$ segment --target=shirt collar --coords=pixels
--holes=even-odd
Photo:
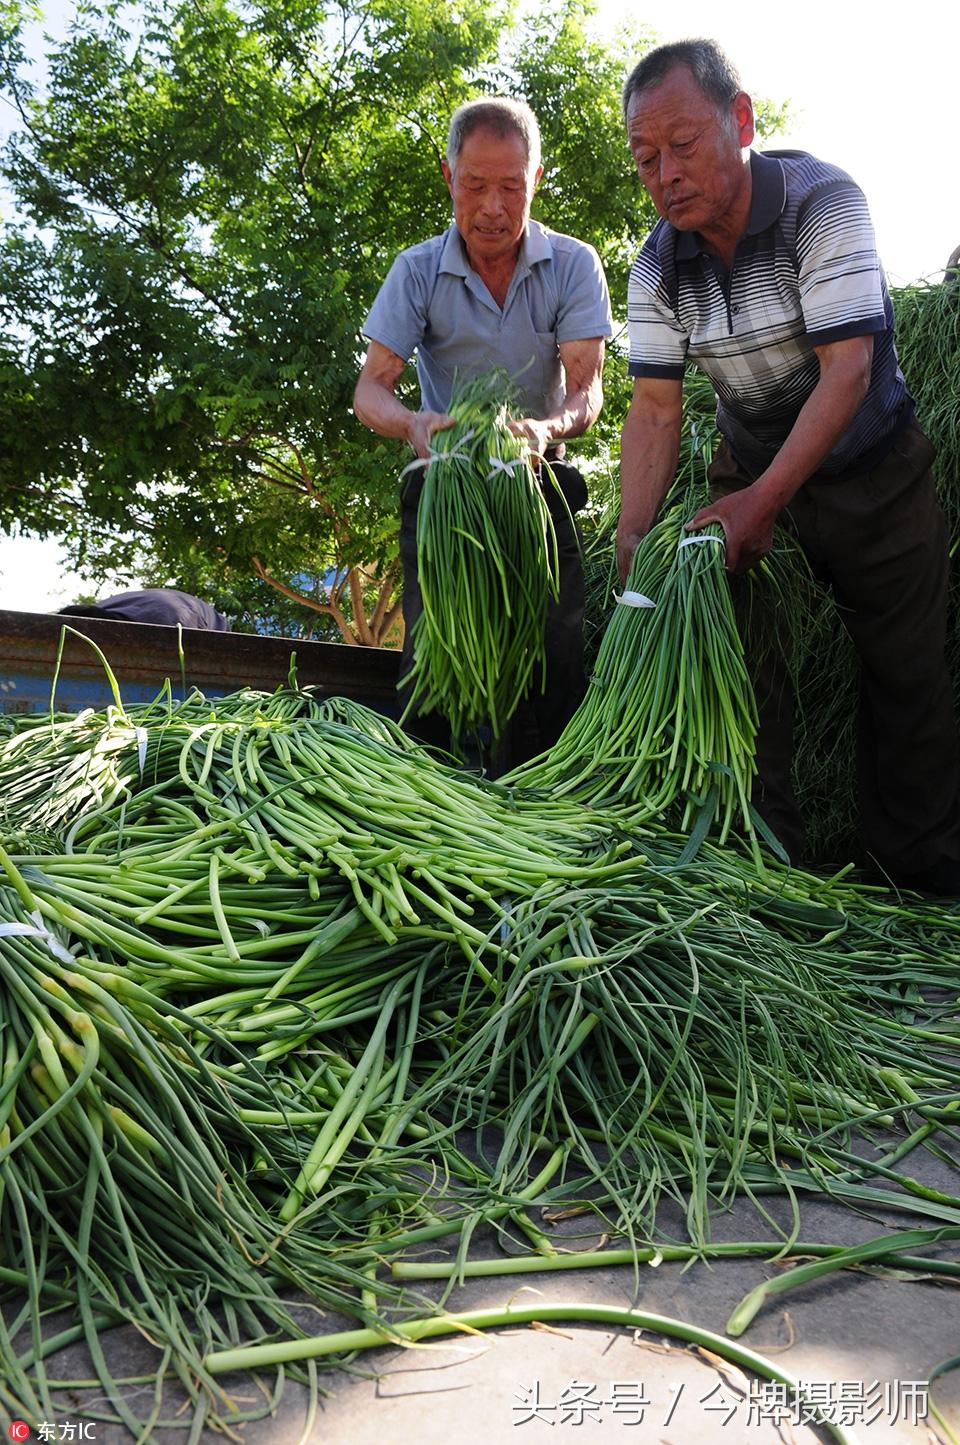
[[[544,261],[552,260],[552,250],[547,229],[537,222],[531,219],[528,224],[520,254],[519,261],[529,267]]]
[[[782,164],[776,155],[750,151],[751,177],[751,209],[745,235],[756,235],[770,227],[782,214],[786,200],[786,180]],[[705,249],[699,232],[676,232],[676,256],[677,260],[692,259]]]
[[[439,271],[462,276],[467,276],[469,269],[469,264],[460,234],[455,224],[452,224],[446,232],[441,254]]]
[[[527,270],[538,263],[552,259],[552,250],[547,229],[532,219],[528,224],[517,261],[517,270]],[[451,224],[445,234],[439,268],[441,272],[466,277],[471,269],[462,238],[455,224]]]

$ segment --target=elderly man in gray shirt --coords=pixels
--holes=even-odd
[[[509,375],[517,393],[512,430],[526,438],[533,456],[550,462],[573,514],[586,503],[586,486],[580,472],[563,461],[565,440],[585,433],[601,410],[604,342],[613,333],[608,294],[600,260],[591,246],[543,227],[530,218],[530,205],[542,172],[539,127],[528,106],[503,97],[469,102],[453,114],[442,170],[453,201],[454,223],[443,234],[404,250],[396,259],[362,328],[370,346],[353,396],[356,416],[378,434],[407,440],[417,457],[426,458],[433,433],[454,423],[447,411],[454,383],[499,368]],[[582,644],[583,582],[577,530],[547,490],[561,553],[561,597],[547,609],[545,689],[536,688],[505,760],[513,764],[552,744],[580,701],[585,687]],[[412,626],[421,609],[415,542],[417,505],[423,478],[419,471],[402,487],[400,548],[404,571],[405,652],[400,676],[410,668]],[[412,412],[394,394],[408,360],[415,353],[422,409]],[[420,714],[412,728],[424,741],[443,748],[451,742],[441,719]]]

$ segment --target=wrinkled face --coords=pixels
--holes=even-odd
[[[455,220],[470,257],[489,262],[516,254],[529,219],[531,202],[542,170],[533,171],[529,165],[524,141],[520,135],[512,133],[502,137],[488,130],[478,129],[469,134],[462,144],[453,172],[445,159],[441,165],[453,202]]]
[[[697,230],[706,235],[721,228],[743,192],[745,169],[742,150],[754,139],[753,114],[750,98],[741,92],[726,113],[703,93],[687,66],[676,66],[659,85],[633,98],[626,114],[628,141],[640,176],[661,216],[665,217],[680,231]]]

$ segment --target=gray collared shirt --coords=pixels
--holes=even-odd
[[[505,370],[518,390],[514,413],[541,418],[558,409],[565,392],[558,348],[561,342],[611,337],[613,331],[607,285],[599,258],[593,247],[530,220],[503,308],[499,306],[471,266],[455,224],[442,234],[398,254],[363,325],[363,334],[407,361],[415,352],[423,409],[446,412],[455,380],[467,380],[497,367]]]

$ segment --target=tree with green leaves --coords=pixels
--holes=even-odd
[[[66,39],[50,49],[45,93],[33,88],[23,44],[25,0],[1,0],[0,77],[21,121],[5,156],[4,175],[17,210],[0,234],[0,309],[17,320],[0,347],[0,526],[63,537],[74,561],[94,577],[113,571],[202,593],[227,611],[288,626],[308,608],[350,640],[381,644],[397,629],[396,489],[403,451],[366,433],[351,415],[350,400],[362,351],[359,325],[394,254],[448,224],[449,200],[438,168],[450,113],[460,101],[485,90],[527,95],[542,117],[548,166],[536,214],[548,224],[593,241],[609,265],[615,295],[622,293],[629,247],[651,223],[622,146],[618,104],[626,56],[589,35],[583,0],[514,25],[505,5],[465,0],[454,9],[441,0],[262,0],[240,7],[217,0],[151,0],[139,8],[81,3]]]

